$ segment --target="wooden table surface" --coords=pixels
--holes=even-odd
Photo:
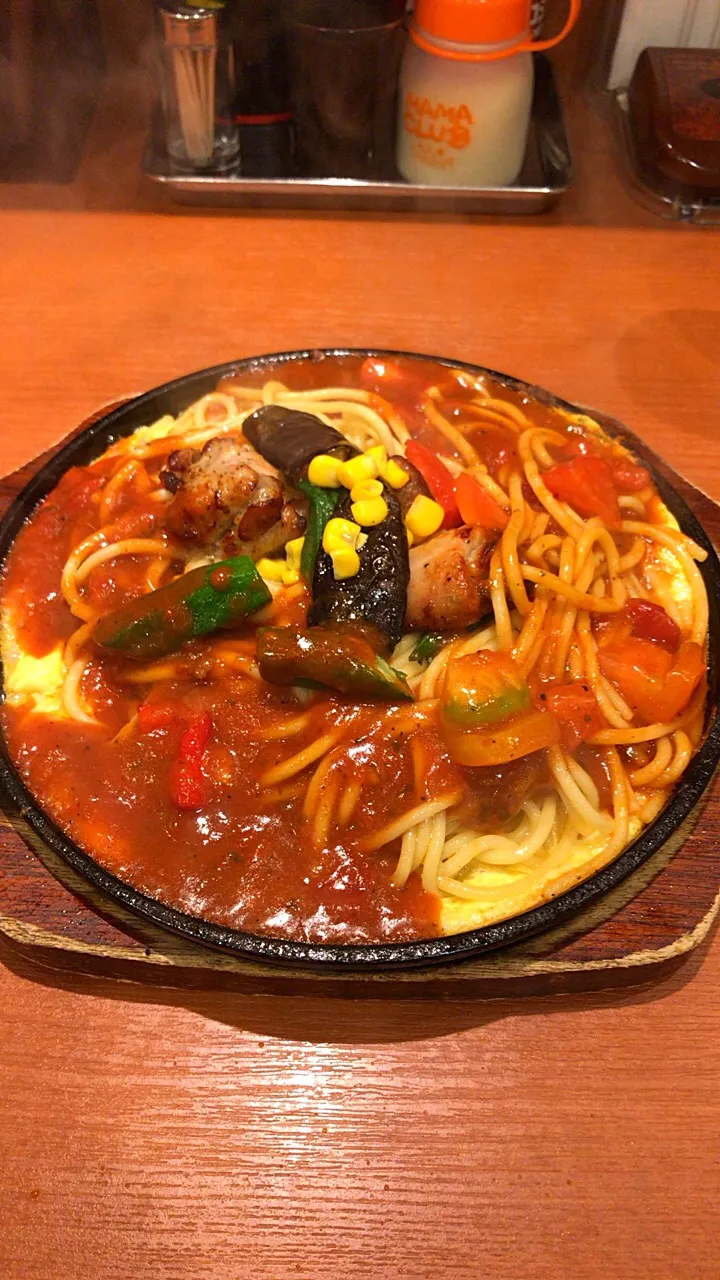
[[[498,1002],[302,997],[170,992],[32,970],[7,953],[0,973],[0,1275],[6,1280],[286,1280],[492,1277],[496,1280],[710,1280],[718,1275],[720,945],[715,937],[671,979],[635,992]],[[468,358],[524,377],[623,418],[691,479],[719,499],[720,241],[711,234],[677,228],[387,219],[242,217],[9,208],[0,214],[2,319],[0,467],[7,471],[56,440],[98,405],[199,367],[250,353],[321,344],[376,344]]]

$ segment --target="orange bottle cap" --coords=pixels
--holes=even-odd
[[[572,29],[579,15],[582,0],[569,0],[569,13],[563,29],[550,39],[535,42],[530,39],[531,0],[416,0],[414,18],[409,29],[413,41],[423,49],[443,57],[461,60],[478,60],[501,58],[513,53],[528,50],[539,51],[551,48],[562,40]]]
[[[527,35],[530,24],[531,0],[417,0],[415,7],[415,23],[427,38],[473,46],[492,46],[517,42]]]

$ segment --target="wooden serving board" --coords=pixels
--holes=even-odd
[[[210,951],[169,933],[131,914],[84,881],[38,839],[22,819],[0,814],[0,938],[7,954],[16,951],[27,961],[61,970],[168,986],[232,988],[246,992],[341,993],[364,991],[374,995],[420,994],[458,996],[501,997],[642,983],[664,976],[706,938],[720,910],[720,773],[716,775],[703,798],[672,838],[647,862],[609,894],[561,926],[515,946],[460,964],[370,976],[276,968]],[[681,493],[716,544],[720,543],[720,507],[653,456],[652,461]],[[55,450],[51,451],[0,481],[0,516]]]

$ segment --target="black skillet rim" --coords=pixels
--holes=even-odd
[[[701,569],[706,583],[710,606],[709,712],[705,740],[684,774],[682,783],[658,818],[611,863],[566,892],[529,911],[500,922],[455,935],[407,942],[341,945],[300,942],[247,933],[192,916],[143,893],[110,873],[77,845],[44,813],[12,763],[3,735],[0,739],[0,799],[11,811],[20,812],[37,835],[77,873],[128,910],[194,942],[225,953],[270,964],[330,971],[369,973],[376,970],[393,971],[464,960],[516,943],[557,925],[615,887],[657,852],[685,819],[710,782],[720,756],[717,646],[720,633],[720,565],[711,541],[689,507],[662,475],[646,460],[660,494],[685,531],[709,553]],[[342,357],[409,358],[487,376],[545,403],[574,413],[584,410],[526,381],[470,363],[426,354],[385,349],[338,347],[285,351],[231,361],[176,378],[137,397],[105,415],[64,445],[37,473],[16,498],[0,523],[0,568],[22,524],[70,465],[89,461],[115,440],[167,412],[175,414],[214,387],[219,378],[292,362]]]

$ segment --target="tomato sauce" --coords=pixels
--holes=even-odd
[[[211,779],[210,802],[199,812],[180,812],[170,799],[170,774],[178,752],[181,729],[177,726],[111,741],[106,730],[26,715],[6,706],[4,724],[10,750],[33,791],[78,844],[91,852],[105,867],[140,890],[194,915],[246,931],[327,942],[397,940],[437,932],[437,900],[423,892],[417,876],[403,889],[394,890],[389,883],[398,852],[397,842],[379,853],[363,854],[358,847],[365,832],[394,816],[394,804],[413,805],[411,768],[405,755],[367,737],[350,750],[370,776],[363,803],[339,842],[320,852],[313,847],[295,796],[269,800],[258,775],[309,741],[308,734],[289,743],[257,742],[260,727],[298,712],[293,696],[232,677],[211,682],[179,681],[163,688],[162,699],[188,712],[209,711],[212,718],[212,741],[205,768]]]

